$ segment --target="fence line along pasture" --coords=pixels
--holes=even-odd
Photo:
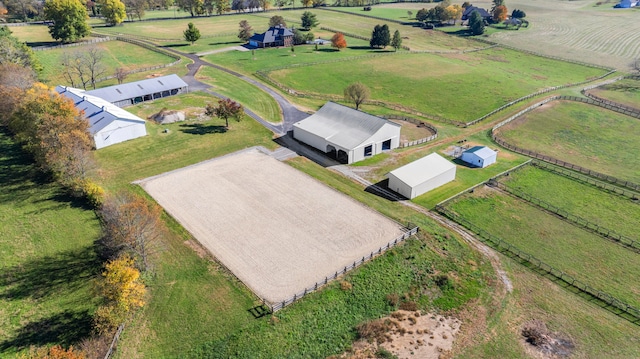
[[[393,120],[393,119],[398,120],[406,121],[415,124],[420,127],[425,127],[432,131],[433,135],[427,137],[412,141],[405,142],[401,144],[402,148],[408,147],[428,142],[433,140],[438,137],[438,132],[437,128],[421,120],[409,117],[397,115],[386,115],[382,118]]]
[[[547,211],[556,215],[563,220],[570,224],[598,234],[598,235],[635,252],[640,254],[640,242],[639,242],[605,227],[599,225],[590,221],[553,205],[545,201],[525,193],[515,188],[508,186],[503,183],[493,179],[487,182],[488,186],[499,189],[543,210]]]
[[[88,40],[84,40],[79,42],[67,44],[54,45],[48,46],[37,46],[30,48],[34,51],[42,51],[55,49],[72,47],[85,46],[97,43],[105,42],[113,40],[108,36],[106,37],[99,37],[94,39]]]
[[[518,113],[495,125],[491,131],[491,136],[494,141],[501,146],[512,151],[547,162],[579,172],[636,192],[640,190],[640,185],[630,181],[622,180],[612,176],[608,175],[571,163],[516,146],[505,141],[498,136],[500,128],[526,113],[551,101],[558,100],[576,101],[594,105],[632,116],[628,112],[621,109],[603,104],[601,102],[590,99],[571,96],[553,96],[526,108]]]
[[[533,256],[508,243],[493,235],[445,207],[445,204],[438,204],[435,208],[437,212],[463,226],[478,236],[485,243],[500,252],[516,258],[526,266],[550,276],[570,287],[582,293],[607,305],[606,309],[628,320],[633,323],[640,325],[640,309],[634,307],[625,302],[620,300],[605,292],[594,288]]]
[[[409,224],[406,231],[400,236],[389,242],[385,245],[380,247],[377,251],[373,251],[369,254],[338,270],[333,273],[326,276],[312,285],[284,300],[276,303],[265,303],[270,309],[273,312],[277,311],[311,293],[316,291],[326,285],[330,282],[376,257],[384,253],[390,249],[401,243],[419,231],[419,227]]]
[[[640,195],[638,192],[629,190],[625,188],[616,186],[608,183],[600,181],[590,176],[561,167],[556,166],[549,163],[537,160],[532,160],[531,165],[535,167],[561,176],[570,178],[570,179],[596,187],[600,189],[614,193],[633,200],[640,200]]]
[[[126,324],[122,323],[118,328],[114,335],[113,339],[106,354],[105,353],[104,359],[109,359],[113,353],[116,346],[119,340],[119,338]]]

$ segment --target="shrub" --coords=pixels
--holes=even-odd
[[[390,306],[395,307],[398,305],[400,298],[398,294],[394,293],[386,295],[386,299],[387,301]]]
[[[81,189],[84,196],[93,208],[97,208],[101,207],[104,201],[105,193],[104,189],[93,181],[88,179],[81,182]]]

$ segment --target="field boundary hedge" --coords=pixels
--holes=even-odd
[[[543,200],[530,195],[496,180],[495,177],[487,182],[488,186],[496,188],[516,197],[538,208],[556,215],[563,220],[568,223],[592,232],[619,245],[636,253],[640,253],[640,242],[634,240],[628,237],[576,215],[553,205]]]
[[[640,191],[640,185],[630,181],[622,180],[612,176],[608,175],[571,163],[564,161],[513,145],[500,138],[498,130],[505,125],[520,117],[524,114],[549,102],[557,100],[565,100],[585,103],[598,106],[607,109],[640,119],[640,114],[634,115],[628,111],[625,111],[614,106],[607,105],[595,100],[571,96],[561,96],[557,95],[546,99],[524,109],[495,125],[491,130],[491,138],[499,145],[514,152],[522,154],[531,157],[579,172],[599,179],[637,192]]]
[[[466,219],[445,207],[445,204],[438,204],[435,208],[437,212],[463,226],[476,235],[484,242],[496,250],[513,258],[517,258],[523,265],[532,269],[549,275],[557,281],[565,284],[565,286],[573,289],[594,299],[606,304],[604,308],[635,324],[640,325],[640,309],[634,307],[616,298],[605,292],[596,289],[556,268],[551,266],[530,254],[525,252],[482,229]],[[457,196],[448,200],[456,198]]]

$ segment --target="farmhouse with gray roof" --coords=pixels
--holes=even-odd
[[[327,154],[341,162],[350,164],[380,153],[385,150],[390,150],[398,147],[400,140],[400,130],[401,126],[385,119],[365,113],[333,102],[327,102],[324,106],[311,116],[293,125],[293,135],[296,140],[303,142]]]
[[[188,85],[180,77],[175,74],[137,81],[107,87],[89,91],[86,94],[98,97],[107,101],[119,107],[123,107],[145,101],[148,101],[188,92]]]
[[[291,29],[286,28],[280,25],[274,27],[270,27],[265,33],[259,34],[254,34],[249,40],[249,45],[260,48],[270,47],[274,47],[283,46],[288,47],[293,45],[293,33]]]
[[[468,7],[464,10],[464,11],[461,18],[462,21],[468,20],[471,15],[474,11],[477,11],[482,18],[486,21],[490,20],[493,16],[486,10],[472,5]]]
[[[56,90],[59,94],[71,99],[78,110],[84,113],[84,116],[89,123],[89,131],[94,140],[95,149],[98,149],[118,143],[143,136],[147,134],[144,120],[134,115],[123,109],[118,107],[103,99],[90,95],[83,90],[64,86],[57,86]]]

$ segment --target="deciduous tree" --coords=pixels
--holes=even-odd
[[[49,27],[49,32],[53,38],[65,43],[74,42],[88,35],[91,30],[87,22],[87,15],[85,5],[79,0],[49,0],[45,2],[44,9],[45,17],[54,22]]]
[[[191,45],[201,37],[199,29],[197,29],[193,23],[188,23],[188,29],[185,30],[183,34],[186,41],[190,42]]]
[[[12,63],[2,63],[0,66],[0,125],[7,125],[15,109],[19,107],[20,103],[24,97],[24,92],[34,84],[36,77],[35,73],[31,68]]]
[[[460,19],[463,13],[463,8],[456,4],[453,5],[450,5],[445,8],[445,12],[446,18],[448,21],[452,21],[455,26],[455,21]]]
[[[484,33],[485,28],[484,21],[482,17],[478,11],[473,11],[470,16],[468,22],[470,30],[473,35],[480,35]]]
[[[122,84],[123,82],[129,74],[129,72],[126,68],[122,67],[118,67],[115,71],[114,73],[114,77],[117,79],[118,83],[118,84]]]
[[[398,30],[396,30],[391,41],[391,45],[395,50],[396,52],[402,45],[402,38]]]
[[[309,11],[305,11],[302,15],[301,20],[303,29],[309,30],[314,27],[318,26],[318,19],[317,21],[316,15]]]
[[[134,258],[139,269],[145,271],[151,268],[151,256],[160,249],[159,239],[162,235],[163,231],[160,221],[161,208],[155,204],[151,204],[141,197],[132,195],[118,194],[105,200],[99,212],[103,228],[104,237],[102,241],[105,252],[101,254],[106,258],[112,258],[124,253]]]
[[[225,127],[228,128],[229,126],[229,118],[234,118],[238,123],[244,115],[244,110],[242,106],[238,103],[232,100],[227,98],[218,100],[217,106],[212,106],[211,104],[207,105],[207,109],[206,111],[208,115],[214,115],[220,118],[225,120]]]
[[[251,26],[248,22],[247,20],[241,20],[239,24],[239,28],[238,38],[243,41],[245,42],[249,41],[249,40],[253,34],[253,30]]]
[[[495,8],[492,13],[493,21],[496,22],[500,22],[504,21],[507,17],[508,15],[508,11],[506,7],[507,6],[501,5]]]
[[[505,5],[505,0],[492,0],[492,4],[491,13],[492,11],[492,14],[496,7],[503,6]]]
[[[315,0],[302,0],[302,3],[305,8],[307,8],[313,5],[314,1]]]
[[[194,17],[199,14],[202,14],[204,10],[204,0],[175,0],[175,4],[182,10],[190,13],[191,17]]]
[[[0,64],[6,64],[11,63],[30,68],[37,72],[41,71],[42,67],[32,51],[29,47],[12,35],[12,33],[7,26],[2,26],[0,29]]]
[[[344,95],[345,101],[352,102],[355,104],[355,109],[358,110],[360,105],[369,98],[369,89],[363,83],[357,82],[348,86],[344,91]]]
[[[269,21],[269,27],[273,27],[281,25],[281,26],[286,28],[287,26],[286,22],[282,16],[276,15],[274,16],[272,16]]]
[[[136,16],[140,21],[144,17],[146,8],[148,3],[147,0],[124,0],[125,7],[127,15],[131,21]]]
[[[125,5],[122,1],[118,0],[98,0],[98,4],[100,5],[101,11],[106,23],[111,26],[117,25],[123,22],[126,18],[126,14]]]
[[[333,35],[331,39],[332,47],[336,48],[340,50],[347,47],[347,43],[345,38],[343,34],[339,32],[338,32]]]

